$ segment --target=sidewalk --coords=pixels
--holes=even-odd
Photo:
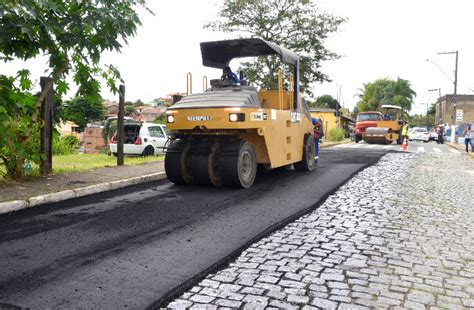
[[[84,172],[63,173],[22,181],[6,181],[0,182],[0,214],[11,212],[43,204],[79,197],[132,185],[156,180],[166,178],[164,171],[164,161],[153,162],[137,165],[130,165],[107,167]]]

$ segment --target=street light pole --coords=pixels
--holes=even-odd
[[[438,91],[438,95],[439,95],[437,102],[437,106],[438,104],[438,100],[440,104],[441,102],[441,88],[436,88],[435,89],[431,89],[427,90],[430,92],[434,91]],[[435,119],[434,118],[434,124],[432,125],[435,125],[436,121],[437,120]],[[440,110],[440,114],[441,112],[441,104],[439,108]],[[428,116],[428,107],[427,109],[427,118]],[[436,118],[436,113],[435,112],[435,117]]]

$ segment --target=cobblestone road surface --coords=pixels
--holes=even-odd
[[[251,246],[234,262],[224,269],[211,275],[167,306],[171,308],[241,308],[245,309],[266,308],[306,309],[321,308],[331,309],[380,308],[454,308],[458,309],[474,307],[474,205],[472,201],[474,186],[474,160],[461,155],[449,154],[398,154],[386,154],[378,164],[362,171],[326,200],[318,209]]]

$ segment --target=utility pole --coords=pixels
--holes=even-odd
[[[119,86],[119,104],[117,124],[117,165],[120,166],[124,164],[124,114],[125,92],[125,84],[124,86],[123,84]]]
[[[44,123],[41,129],[40,145],[41,149],[41,153],[44,154],[44,158],[41,159],[40,166],[41,175],[45,176],[52,173],[52,154],[53,132],[54,128],[53,123],[54,123],[53,110],[53,90],[54,89],[50,88],[44,100],[41,104],[41,119]],[[52,83],[51,77],[40,77],[40,85],[42,90],[46,87],[48,83]]]
[[[441,52],[437,53],[438,55],[451,54],[455,54],[455,70],[454,75],[455,73],[454,86],[454,93],[452,101],[453,103],[453,124],[456,124],[456,112],[457,92],[457,86],[458,66],[458,51],[453,51],[449,52]]]

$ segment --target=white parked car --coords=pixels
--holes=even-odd
[[[124,125],[124,134],[125,138],[124,143],[124,154],[129,155],[136,155],[149,156],[162,153],[164,152],[164,147],[168,140],[168,136],[165,125],[150,123],[137,123],[127,124]],[[112,138],[109,145],[111,153],[116,156],[117,152],[117,145],[116,132]]]
[[[429,132],[429,141],[437,141],[438,139],[438,135],[435,129],[431,129]]]
[[[408,137],[410,141],[415,140],[423,141],[424,142],[428,142],[430,138],[430,136],[428,130],[425,128],[418,127],[414,127],[410,133],[408,133]]]

